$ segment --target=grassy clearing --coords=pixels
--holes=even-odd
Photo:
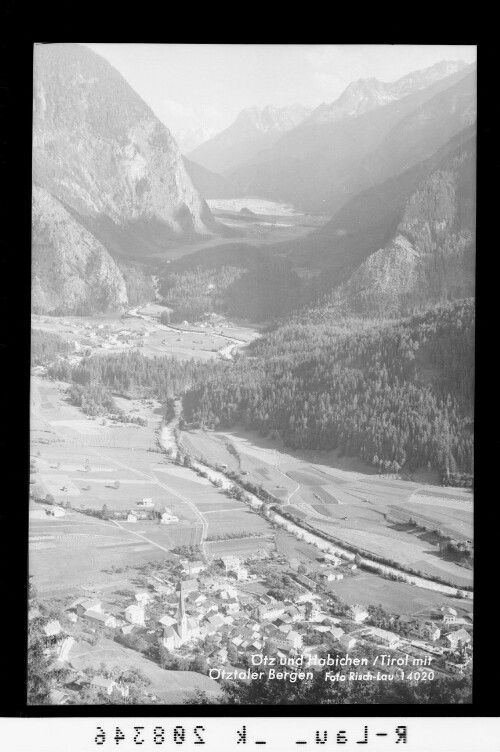
[[[407,584],[390,581],[368,573],[360,573],[358,576],[336,582],[333,589],[334,593],[339,596],[348,604],[361,603],[367,605],[380,605],[390,613],[399,614],[413,614],[434,606],[446,605],[468,611],[472,609],[472,605],[466,601],[447,597],[432,591],[414,587]]]
[[[152,682],[148,690],[164,700],[166,704],[183,704],[199,689],[215,696],[220,692],[217,683],[205,675],[190,671],[175,671],[165,670],[138,652],[124,647],[111,640],[102,638],[96,646],[82,642],[72,648],[70,655],[70,662],[74,669],[99,671],[102,662],[108,670],[139,670]]]

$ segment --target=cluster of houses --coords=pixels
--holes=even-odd
[[[170,524],[179,522],[179,517],[173,514],[172,508],[162,505],[155,504],[151,498],[146,498],[136,503],[135,507],[127,512],[126,521],[134,523],[140,520],[144,520],[159,519],[161,524]]]
[[[211,576],[204,561],[183,559],[175,573],[162,571],[149,575],[148,588],[134,592],[131,602],[107,603],[97,598],[79,597],[66,607],[65,614],[69,622],[81,622],[96,632],[98,627],[105,627],[123,635],[138,635],[155,644],[159,643],[168,650],[194,656],[202,652],[209,665],[241,665],[251,654],[266,651],[282,658],[316,650],[315,640],[303,640],[306,635],[319,635],[324,642],[351,651],[362,638],[391,649],[398,649],[404,640],[393,632],[364,624],[371,614],[360,604],[351,605],[342,620],[331,615],[326,599],[314,591],[313,587],[303,587],[293,599],[278,600],[267,593],[238,585],[255,578],[238,556],[223,556],[219,561],[219,574]],[[463,673],[471,663],[471,635],[461,626],[464,621],[453,608],[443,607],[432,612],[431,619],[419,625],[414,636],[432,645],[437,643],[446,669],[452,673]],[[56,659],[61,662],[69,661],[75,638],[62,628],[58,621],[52,620],[45,625],[45,634],[51,640]],[[124,691],[120,684],[99,676],[90,677],[89,684],[101,681],[103,690],[109,693]],[[329,574],[339,563],[328,560],[323,563],[321,571]],[[145,499],[143,506],[147,509],[149,500]],[[353,631],[346,624],[352,622]]]
[[[140,346],[144,339],[150,336],[147,329],[140,330],[133,330],[125,328],[118,331],[114,331],[108,326],[103,324],[93,325],[89,323],[72,325],[71,333],[83,335],[82,339],[73,341],[76,353],[83,347],[98,347],[102,349],[108,349],[119,346],[124,347],[135,347]]]

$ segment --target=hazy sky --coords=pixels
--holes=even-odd
[[[472,62],[476,59],[476,47],[471,45],[216,45],[210,44],[176,45],[84,43],[90,48],[107,59],[125,78],[174,134],[186,129],[202,127],[212,130],[221,130],[231,124],[241,109],[254,105],[262,107],[269,104],[281,107],[298,102],[310,106],[334,101],[349,83],[360,78],[375,77],[383,81],[393,81],[412,71],[424,68],[444,59]]]

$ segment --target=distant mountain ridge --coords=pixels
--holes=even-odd
[[[255,107],[250,107],[241,111],[234,122],[230,126],[187,154],[189,159],[212,171],[221,173],[246,161],[263,149],[268,148],[278,140],[281,135],[293,129],[309,115],[311,109],[299,104],[295,104],[287,107],[279,108],[269,105],[263,108]]]
[[[208,207],[191,182],[176,144],[169,131],[115,69],[100,56],[77,44],[51,44],[35,46],[33,132],[33,176],[36,184],[54,199],[62,209],[55,210],[56,205],[38,190],[34,198],[33,255],[36,269],[46,269],[51,253],[57,259],[61,245],[56,235],[71,239],[73,259],[85,256],[90,234],[94,237],[94,253],[137,258],[150,251],[168,247],[169,242],[188,240],[194,236],[218,233],[220,229]],[[74,293],[67,301],[69,307],[76,305],[75,292],[80,289],[82,303],[92,305],[86,286],[77,284],[81,266],[79,262],[70,268],[64,265],[65,273],[75,275]],[[38,297],[47,310],[51,310],[50,279],[42,276],[35,280],[37,289],[46,292]],[[48,227],[43,208],[50,205],[60,221],[48,234],[41,229]],[[110,293],[109,297],[98,297],[99,304],[113,305],[117,297]],[[63,308],[66,302],[56,295],[52,302]],[[62,226],[67,222],[71,224],[71,232]],[[63,282],[61,290],[70,288]],[[111,268],[108,258],[104,263]]]
[[[462,61],[441,61],[428,68],[410,73],[393,82],[386,83],[373,78],[360,79],[350,84],[344,91],[339,98],[330,104],[323,104],[316,108],[304,122],[306,124],[332,122],[347,117],[354,117],[409,95],[463,69],[467,65]]]
[[[270,148],[257,154],[253,159],[226,173],[238,186],[242,194],[258,195],[275,200],[287,201],[306,211],[335,214],[349,199],[365,189],[399,173],[430,156],[456,134],[475,121],[476,115],[476,79],[475,66],[467,66],[458,71],[402,98],[374,108],[355,117],[344,117],[333,122],[304,122],[284,135]]]

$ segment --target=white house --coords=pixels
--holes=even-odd
[[[92,679],[90,683],[90,687],[97,689],[102,691],[108,695],[111,695],[116,685],[115,681],[111,679],[108,679],[102,676],[97,676]]]
[[[125,610],[125,618],[129,623],[138,625],[145,626],[145,620],[144,622],[145,615],[143,607],[134,604],[129,606]]]
[[[344,634],[339,638],[339,642],[342,646],[343,647],[348,650],[352,649],[356,644],[356,639],[348,634]]]
[[[461,646],[465,645],[471,642],[471,637],[467,631],[463,629],[460,629],[456,631],[449,633],[446,637],[446,639],[449,643],[451,649],[456,649]]]
[[[139,507],[148,508],[154,508],[154,503],[152,499],[150,498],[143,498],[142,501],[137,502],[137,506]]]
[[[101,624],[106,627],[115,628],[118,624],[117,619],[112,615],[104,613],[97,611],[89,610],[84,613],[84,618]]]
[[[400,643],[400,638],[396,635],[388,631],[382,629],[376,628],[372,628],[371,631],[372,636],[380,643],[390,648],[396,648]]]
[[[440,628],[436,624],[432,623],[430,624],[426,624],[421,627],[420,631],[421,635],[429,639],[434,642],[440,638],[441,632]]]
[[[103,612],[102,603],[101,601],[94,599],[80,599],[76,606],[77,614],[82,617],[87,611],[91,610],[94,612]]]
[[[136,523],[138,519],[138,516],[133,512],[129,512],[127,516],[127,522],[131,522]]]
[[[296,649],[300,648],[302,645],[302,636],[297,632],[292,630],[288,633],[286,637],[288,644],[292,647]]]
[[[177,522],[179,522],[179,518],[177,516],[173,515],[168,512],[162,512],[161,514],[161,518],[160,520],[161,524],[169,524]]]

